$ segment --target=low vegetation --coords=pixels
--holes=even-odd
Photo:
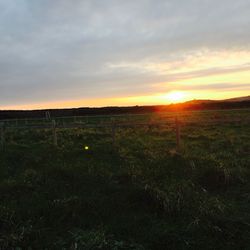
[[[172,118],[158,114],[147,116],[150,125],[156,119],[169,121],[170,126],[148,126],[130,127],[117,129],[115,145],[113,145],[110,128],[58,129],[58,147],[53,146],[51,129],[19,129],[6,130],[6,144],[0,154],[0,249],[111,249],[115,250],[126,249],[142,250],[179,249],[248,249],[250,242],[250,128],[249,124],[250,110],[232,111],[186,112],[178,114],[181,121],[181,149],[177,152]],[[123,120],[132,120],[124,115]]]

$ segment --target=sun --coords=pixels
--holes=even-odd
[[[177,91],[173,91],[175,92],[170,92],[170,93],[166,95],[166,97],[170,102],[174,103],[183,101],[185,97],[185,94],[183,92]]]

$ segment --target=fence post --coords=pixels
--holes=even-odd
[[[0,141],[1,139],[0,144],[1,149],[5,148],[4,147],[5,142],[4,129],[4,122],[1,122],[0,125]]]
[[[115,146],[116,140],[116,126],[113,120],[112,122],[112,140],[113,146]]]
[[[53,134],[53,144],[56,148],[58,145],[57,139],[56,126],[56,121],[54,120],[52,120],[52,128],[53,132],[52,130]]]
[[[175,124],[176,138],[176,147],[179,152],[180,148],[180,122],[177,116],[175,118]]]
[[[50,113],[51,112],[47,111],[45,113],[45,118],[46,120],[50,120],[51,118]]]

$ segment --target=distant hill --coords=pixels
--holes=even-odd
[[[195,104],[208,103],[212,103],[221,102],[219,103],[226,102],[235,102],[250,101],[250,96],[243,96],[245,97],[229,98],[231,99],[217,100],[201,99],[196,100],[196,99],[185,102],[182,104]]]
[[[73,116],[96,115],[109,115],[132,114],[139,114],[155,112],[172,112],[179,111],[202,110],[229,109],[235,109],[250,108],[250,96],[241,97],[228,99],[224,100],[194,100],[181,103],[166,105],[144,106],[117,107],[111,107],[93,108],[85,107],[81,108],[63,109],[30,110],[27,111],[23,110],[10,110],[0,111],[0,120],[7,119],[37,118],[41,118],[45,117],[46,111],[49,111],[52,118],[54,117]]]
[[[226,99],[222,101],[226,102],[237,102],[246,101],[250,101],[250,96],[243,96],[245,97],[241,97]]]
[[[180,104],[200,104],[207,103],[211,103],[218,102],[216,100],[212,100],[200,99],[201,100],[197,99],[199,100],[194,99],[194,100],[187,101],[183,103]]]

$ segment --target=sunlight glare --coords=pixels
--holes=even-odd
[[[172,92],[168,94],[166,95],[168,96],[166,96],[169,101],[173,103],[180,102],[184,100],[185,94],[183,92],[179,92],[179,91],[177,92]]]

